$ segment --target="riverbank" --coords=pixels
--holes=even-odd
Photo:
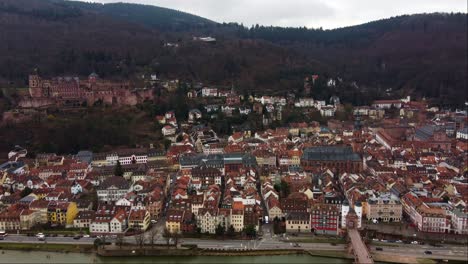
[[[8,250],[31,251],[36,251],[55,252],[59,252],[66,253],[70,252],[79,253],[91,253],[95,251],[93,245],[71,244],[63,244],[41,243],[0,243],[0,250]]]
[[[326,263],[331,264],[349,264],[353,261],[344,259],[332,258],[327,258],[311,256],[307,254],[284,255],[266,256],[170,256],[166,257],[162,256],[154,257],[135,256],[129,257],[100,257],[95,254],[77,253],[63,253],[51,252],[29,251],[17,251],[3,250],[0,255],[1,263],[20,264],[27,264],[43,263],[60,264],[64,263],[75,264],[89,263],[102,264],[142,264],[216,264],[220,263],[231,264],[254,263],[284,264],[282,263],[295,264]]]
[[[308,253],[301,249],[286,249],[264,250],[240,250],[218,249],[201,249],[195,246],[181,247],[177,248],[164,246],[146,247],[141,248],[133,247],[105,246],[107,247],[100,247],[96,252],[99,257],[119,257],[142,256],[219,256],[262,256],[285,255],[290,255],[305,254]]]

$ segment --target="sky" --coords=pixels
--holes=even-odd
[[[467,0],[462,0],[85,0],[102,3],[123,2],[156,5],[195,14],[219,22],[237,22],[249,26],[257,24],[269,26],[269,25],[289,27],[305,26],[309,28],[320,28],[329,29],[360,24],[384,18],[406,14],[441,12],[467,12]]]

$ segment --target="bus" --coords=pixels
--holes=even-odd
[[[8,235],[5,231],[0,231],[0,240],[4,240]]]

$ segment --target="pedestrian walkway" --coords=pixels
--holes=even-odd
[[[374,263],[374,262],[367,247],[364,243],[357,229],[353,228],[349,229],[348,230],[348,235],[351,241],[351,244],[353,252],[355,259],[355,263]]]

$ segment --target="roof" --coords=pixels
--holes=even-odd
[[[330,161],[361,161],[359,154],[353,152],[352,148],[349,146],[317,146],[313,147],[305,148],[301,159],[307,160]]]
[[[101,189],[107,189],[111,187],[112,186],[114,186],[119,189],[129,189],[129,184],[125,178],[118,176],[111,176],[113,177],[109,177],[102,182],[99,186],[98,188]]]

